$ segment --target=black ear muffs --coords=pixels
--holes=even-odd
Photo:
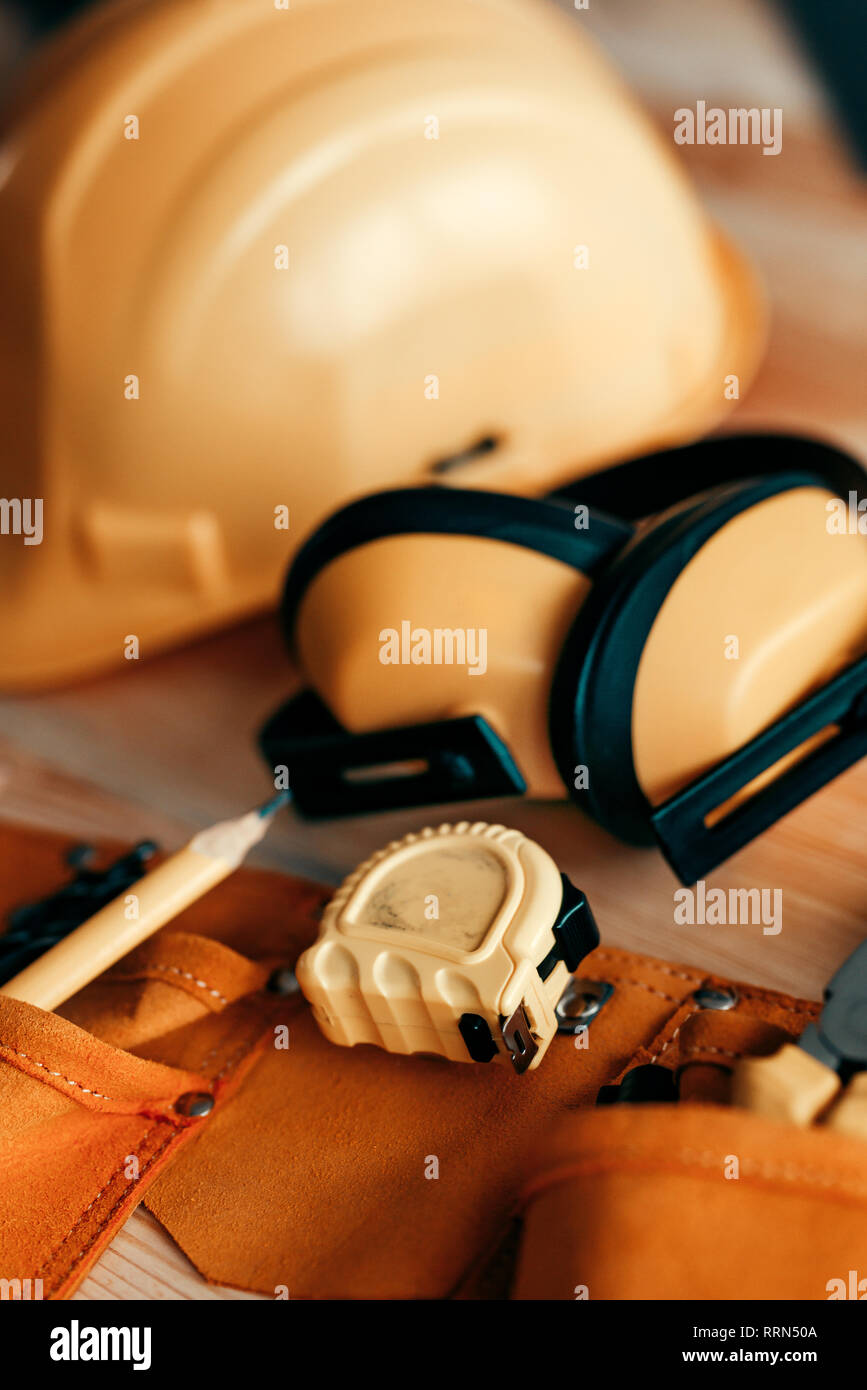
[[[638,519],[654,508],[664,514],[634,545],[625,548],[599,578],[577,616],[564,646],[552,686],[549,724],[552,747],[560,774],[574,801],[620,839],[639,845],[658,843],[683,881],[691,882],[729,856],[867,752],[867,710],[860,707],[867,688],[867,660],[860,660],[721,764],[660,807],[653,808],[637,780],[632,751],[633,694],[641,656],[657,616],[675,581],[712,536],[736,516],[785,491],[817,484],[846,499],[863,491],[866,474],[854,460],[831,446],[800,437],[758,434],[719,437],[626,463],[585,478],[556,496],[596,508],[619,504],[620,517]],[[711,827],[706,817],[753,779],[831,723],[838,726],[836,737]],[[576,770],[593,767],[592,779],[576,778]]]
[[[639,664],[654,623],[671,588],[703,546],[734,517],[786,491],[827,482],[815,473],[778,472],[762,480],[715,489],[698,503],[672,512],[616,558],[591,590],[565,642],[552,686],[549,716],[550,739],[560,775],[574,800],[611,832],[627,842],[642,845],[658,843],[681,879],[690,883],[729,856],[867,752],[867,706],[859,708],[867,689],[867,658],[855,663],[729,758],[658,808],[650,804],[638,781],[633,756],[633,698]],[[707,817],[769,768],[832,724],[837,726],[837,735],[712,826]],[[574,775],[579,768],[593,769],[586,782]]]
[[[565,499],[532,499],[491,492],[426,486],[389,490],[361,498],[334,513],[304,543],[288,572],[281,605],[281,626],[291,647],[298,607],[310,583],[322,569],[343,554],[365,544],[394,535],[458,535],[482,538],[516,545],[556,559],[593,578],[635,533],[631,523],[597,509],[591,527],[577,531],[572,523],[574,506]]]
[[[260,743],[269,765],[291,768],[293,798],[298,810],[311,819],[525,793],[526,783],[505,741],[482,715],[474,715],[348,735],[315,693],[306,689],[277,709],[261,731]],[[593,578],[634,535],[632,524],[599,512],[589,529],[575,530],[574,509],[568,502],[429,486],[391,490],[360,499],[335,513],[304,543],[288,573],[281,606],[281,623],[289,648],[293,647],[297,612],[308,586],[323,569],[341,555],[382,538],[401,534],[470,536],[519,546],[560,561]],[[422,768],[408,775],[404,766],[419,763]]]
[[[624,464],[578,480],[571,488],[541,500],[441,488],[403,489],[362,499],[338,512],[307,541],[289,572],[282,609],[284,632],[291,645],[299,603],[312,579],[337,556],[373,540],[397,534],[465,534],[520,545],[571,565],[595,581],[564,644],[549,694],[549,736],[557,768],[569,795],[600,823],[628,843],[658,844],[684,882],[693,882],[867,752],[867,657],[862,657],[740,749],[660,806],[652,806],[637,780],[632,743],[633,696],[641,656],[666,596],[692,559],[733,518],[788,490],[818,485],[845,499],[864,490],[864,470],[830,446],[788,436],[754,435],[722,437]],[[305,692],[280,709],[262,731],[262,746],[270,763],[290,766],[297,806],[304,814],[325,816],[523,793],[526,785],[503,738],[480,715],[348,735],[312,692]],[[711,826],[708,815],[790,752],[830,725],[836,734]],[[423,758],[426,770],[413,775],[377,773],[382,765]],[[576,503],[588,508],[589,525],[576,531],[571,516]],[[354,769],[374,769],[361,783],[346,779]],[[576,785],[575,770],[592,767],[590,781]],[[633,523],[652,514],[656,518],[637,530]]]

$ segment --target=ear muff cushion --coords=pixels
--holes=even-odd
[[[631,844],[654,844],[650,820],[652,809],[635,775],[632,739],[633,692],[643,649],[667,594],[688,563],[717,531],[741,512],[789,489],[829,485],[812,472],[782,474],[717,491],[697,504],[692,502],[665,518],[617,557],[590,593],[567,637],[552,685],[549,713],[549,728],[553,752],[561,776],[572,798],[610,831]],[[575,788],[575,767],[588,769],[588,786]]]
[[[566,500],[635,520],[662,512],[688,498],[728,484],[807,471],[824,481],[831,490],[841,496],[864,487],[864,472],[858,463],[840,450],[815,440],[791,435],[758,433],[721,436],[649,455],[586,476],[551,495],[550,500]]]
[[[372,494],[337,511],[312,534],[298,553],[288,573],[281,605],[281,621],[285,639],[291,644],[298,609],[305,591],[318,572],[340,555],[372,541],[400,534],[431,534],[477,536],[527,548],[557,560],[592,578],[633,535],[631,524],[603,514],[593,514],[587,527],[575,529],[573,508],[567,503],[487,492],[441,488],[405,488]]]

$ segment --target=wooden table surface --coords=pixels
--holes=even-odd
[[[695,104],[782,106],[784,113],[783,152],[767,159],[754,147],[681,150],[716,218],[744,245],[764,272],[775,316],[768,356],[757,382],[738,412],[737,424],[792,428],[828,436],[867,460],[867,338],[867,244],[864,189],[829,120],[820,91],[772,10],[744,0],[713,7],[684,0],[609,0],[603,7],[594,1],[574,21],[592,29],[630,77],[667,134],[675,106]],[[266,617],[199,644],[62,692],[0,702],[0,816],[81,836],[152,837],[173,848],[197,828],[262,800],[270,785],[253,743],[262,719],[296,684],[272,618]],[[830,972],[866,932],[867,910],[866,764],[853,769],[712,875],[708,886],[782,889],[782,932],[773,937],[752,926],[676,926],[673,919],[674,878],[656,854],[623,848],[566,805],[500,802],[462,808],[461,814],[512,823],[539,841],[587,892],[607,941],[817,999]],[[243,1298],[251,1295],[207,1287],[155,1220],[139,1209],[86,1280],[77,1298]],[[332,882],[389,839],[437,819],[422,811],[312,826],[283,817],[255,858],[262,864]]]

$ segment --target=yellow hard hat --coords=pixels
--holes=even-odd
[[[273,603],[291,551],[328,511],[365,491],[415,480],[538,494],[601,464],[701,434],[725,411],[725,378],[749,379],[764,335],[762,301],[748,268],[712,228],[674,158],[575,23],[531,0],[296,0],[135,0],[95,10],[48,49],[7,120],[0,155],[0,451],[8,522],[36,513],[22,504],[42,500],[41,533],[0,535],[0,683],[8,688],[62,681],[120,661],[131,636],[144,656]]]

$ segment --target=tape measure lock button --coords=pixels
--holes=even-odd
[[[461,1016],[458,1025],[459,1031],[465,1043],[471,1060],[486,1064],[496,1057],[498,1050],[487,1021],[481,1016],[477,1014],[466,1013]]]

